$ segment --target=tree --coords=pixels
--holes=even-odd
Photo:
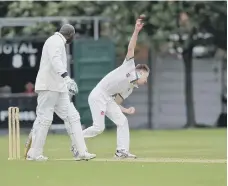
[[[13,2],[8,2],[4,4],[3,8],[2,17],[31,17],[54,16],[89,16],[100,15],[103,10],[103,6],[108,3],[96,2],[87,2],[71,1],[67,2],[63,1],[58,2],[54,1],[53,2],[49,1],[34,1],[36,2],[31,1],[27,2],[23,1],[17,1]],[[6,37],[23,36],[29,36],[38,35],[43,36],[49,35],[54,32],[59,28],[62,23],[57,22],[55,23],[41,23],[26,27],[20,27],[14,28],[10,27],[3,30],[2,36]]]
[[[226,40],[227,42],[226,33],[226,10],[224,5],[221,1],[219,5],[218,2],[194,3],[191,9],[187,11],[182,8],[190,5],[179,2],[179,7],[181,7],[179,11],[178,20],[178,26],[186,28],[188,33],[188,37],[185,41],[181,40],[179,41],[182,43],[183,49],[182,55],[185,69],[185,89],[187,112],[187,123],[185,127],[195,126],[195,116],[193,98],[193,93],[192,70],[192,62],[193,48],[198,44],[203,44],[209,44],[197,36],[197,33],[202,32],[207,32],[212,34],[213,38],[213,44],[219,48],[226,50]]]

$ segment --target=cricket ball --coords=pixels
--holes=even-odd
[[[145,14],[141,14],[139,17],[141,20],[142,18],[142,20],[146,18],[146,15]]]

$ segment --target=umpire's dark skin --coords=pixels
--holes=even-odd
[[[72,43],[75,33],[75,30],[73,26],[69,24],[64,24],[61,28],[59,32],[65,37],[67,41],[66,43],[68,44]]]

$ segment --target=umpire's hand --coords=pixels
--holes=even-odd
[[[74,95],[78,93],[78,87],[75,81],[73,80],[68,76],[67,75],[64,79],[65,82],[67,86],[68,90],[70,94]]]

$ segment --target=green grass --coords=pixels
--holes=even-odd
[[[100,161],[103,159],[112,160],[116,145],[116,137],[114,131],[108,131],[94,138],[87,141],[89,151],[97,154],[97,161],[80,162],[70,161],[26,162],[28,161],[8,161],[8,140],[7,136],[0,137],[0,144],[1,148],[0,153],[0,180],[1,186],[61,186],[155,186],[226,186],[226,163],[204,163],[156,162],[139,162],[140,158],[148,160],[158,158],[165,158],[194,159],[211,160],[226,159],[226,129],[219,130],[176,130],[166,131],[131,131],[131,151],[139,156],[138,162],[122,162]],[[69,151],[70,143],[68,136],[62,135],[49,135],[47,139],[47,143],[45,147],[45,154],[51,159],[69,159],[73,157]],[[25,142],[26,136],[22,136],[21,141]]]

